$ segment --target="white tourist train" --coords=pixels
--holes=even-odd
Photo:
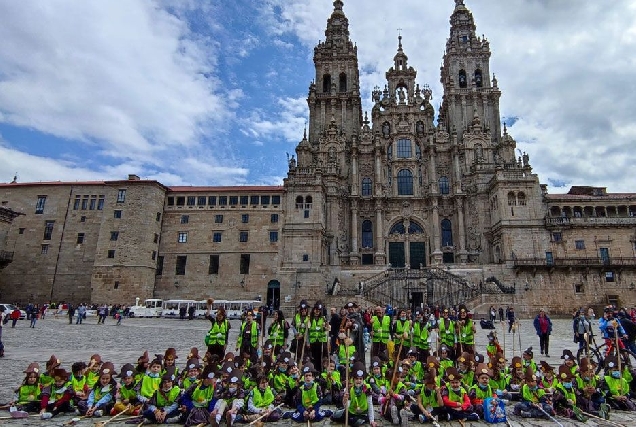
[[[179,318],[181,309],[185,309],[185,317],[188,318],[190,307],[194,307],[194,318],[204,318],[207,311],[207,300],[170,299],[163,301],[162,317],[167,318]],[[256,314],[263,302],[256,300],[216,300],[211,307],[211,313],[214,317],[219,307],[224,307],[227,319],[240,319],[245,311],[251,310]]]
[[[162,313],[163,305],[163,300],[153,298],[144,300],[143,304],[140,304],[140,298],[136,298],[134,306],[130,307],[129,312],[129,317],[149,317],[147,318],[161,317]]]

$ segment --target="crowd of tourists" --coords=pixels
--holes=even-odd
[[[204,339],[206,348],[202,357],[196,347],[181,359],[173,347],[151,359],[146,351],[137,359],[118,368],[95,353],[88,361],[74,361],[65,367],[53,354],[42,370],[36,362],[26,367],[24,380],[16,389],[15,398],[5,405],[15,418],[37,413],[45,420],[61,413],[75,413],[90,417],[121,415],[131,417],[130,423],[177,423],[190,426],[208,423],[215,427],[222,423],[229,427],[237,423],[270,422],[286,419],[306,423],[328,418],[337,423],[377,425],[376,414],[395,425],[405,425],[411,420],[424,423],[451,420],[485,420],[494,422],[506,416],[505,405],[510,405],[514,414],[529,418],[567,417],[584,421],[590,417],[608,419],[612,410],[636,410],[633,399],[635,381],[629,366],[613,355],[607,355],[601,367],[585,356],[578,361],[570,350],[563,350],[558,366],[536,358],[531,346],[520,355],[507,359],[495,330],[487,331],[488,344],[481,349],[475,345],[476,325],[466,307],[434,310],[411,310],[374,307],[369,316],[352,301],[340,309],[328,309],[319,301],[312,304],[302,300],[292,318],[286,319],[282,311],[274,310],[269,322],[249,310],[240,324],[236,342],[229,343],[230,324],[222,308],[213,313],[210,298],[206,317],[211,326]],[[623,318],[611,308],[606,308],[600,325],[604,339],[625,342],[626,352],[631,338],[622,327]],[[542,342],[541,357],[547,356],[548,347],[541,335],[551,322],[543,311],[535,319],[535,328]],[[575,334],[580,321],[578,313],[573,319]]]

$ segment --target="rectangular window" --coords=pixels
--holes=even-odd
[[[208,274],[215,275],[219,274],[219,255],[210,255],[209,270]]]
[[[182,215],[180,219],[180,223],[183,224],[188,224],[189,222],[189,215]]]
[[[88,198],[86,195],[82,200],[81,209],[83,210],[87,210],[88,208]]]
[[[240,196],[240,204],[243,206],[247,205],[249,200],[248,196]]]
[[[161,212],[157,212],[156,215],[156,222],[159,222],[161,219],[161,214],[162,216]]]
[[[265,195],[261,196],[261,205],[265,205],[265,206],[270,204],[270,196],[268,195]]]
[[[273,223],[278,223],[279,217],[279,215],[277,214],[271,214],[270,218],[270,222]]]
[[[222,214],[219,214],[215,215],[215,221],[213,222],[218,223],[223,223],[223,216]]]
[[[115,281],[114,284],[114,288],[115,290],[119,288],[120,283],[119,281]]]
[[[250,196],[250,205],[258,205],[259,203],[259,196]]]
[[[196,203],[196,197],[194,196],[188,196],[187,199],[187,205],[190,206],[194,206]]]
[[[552,241],[555,242],[561,242],[562,240],[562,233],[560,232],[553,232],[552,235]]]
[[[37,201],[36,205],[35,214],[42,214],[44,211],[44,209],[46,201],[47,196],[43,195],[41,195],[37,197]]]
[[[552,252],[545,252],[546,256],[546,264],[547,266],[551,266],[554,265],[554,261],[553,254]]]
[[[187,243],[188,232],[179,232],[178,235],[178,242],[181,243]]]
[[[85,233],[78,233],[77,235],[77,239],[76,243],[79,244],[83,244],[84,242],[85,237]]]
[[[176,200],[176,205],[179,206],[184,206],[185,204],[185,197],[183,196],[178,196]]]
[[[176,261],[176,265],[175,274],[178,275],[185,275],[186,272],[187,256],[177,256]]]
[[[159,237],[158,233],[154,233],[154,236],[153,243],[158,243],[159,239]]]
[[[167,198],[167,205],[170,206],[174,206],[174,196],[173,198],[172,196]]]
[[[605,278],[606,282],[614,282],[615,280],[614,272],[612,271],[609,271],[605,272]]]
[[[118,190],[117,199],[117,203],[121,203],[125,202],[126,194],[126,189],[120,189]]]
[[[157,252],[156,251],[152,251],[151,259],[154,260],[156,259]]]
[[[48,252],[49,245],[47,244],[42,244],[41,247],[41,254],[47,254]]]
[[[164,257],[162,256],[158,256],[157,260],[156,273],[157,276],[161,276],[163,272]]]
[[[114,210],[114,218],[119,219],[123,218],[122,217],[122,211],[120,210]]]
[[[373,254],[362,254],[362,265],[373,265],[374,263],[374,258]]]
[[[110,241],[117,241],[118,239],[119,232],[117,231],[111,231],[110,234]]]
[[[115,250],[108,250],[107,254],[107,258],[113,259],[114,257],[115,259]]]
[[[280,197],[279,195],[275,195],[271,198],[273,206],[274,205],[280,205]]]
[[[216,201],[217,203],[216,196],[209,196],[208,199],[208,205],[211,206],[216,206]]]
[[[584,240],[576,240],[575,243],[575,247],[577,250],[581,250],[585,249],[585,247]]]
[[[227,204],[227,196],[219,196],[219,206],[226,206]]]
[[[104,195],[100,195],[98,199],[97,210],[103,210],[105,201],[105,197]]]
[[[248,231],[240,231],[239,238],[239,242],[247,242],[248,240]]]
[[[45,226],[43,240],[51,240],[52,234],[54,227],[54,221],[45,221]]]
[[[250,262],[250,254],[241,254],[240,263],[240,274],[249,274]]]
[[[216,243],[220,243],[222,240],[222,233],[220,232],[214,232],[213,235],[213,242]]]
[[[81,216],[80,218],[80,222],[86,222],[86,216]]]
[[[197,205],[200,206],[205,206],[206,204],[206,196],[198,196],[197,199]]]
[[[303,262],[305,262],[309,261],[309,255],[307,254],[303,254],[302,257]]]
[[[96,196],[91,196],[89,207],[89,210],[95,210],[96,208],[97,201]]]
[[[25,228],[19,228],[19,234],[24,234]]]
[[[81,198],[80,196],[76,196],[76,197],[74,201],[73,210],[78,210],[80,206]]]
[[[273,243],[278,242],[278,231],[270,231],[269,233],[269,237],[270,243]]]
[[[304,210],[304,218],[309,218],[310,211],[308,210]]]
[[[584,285],[582,284],[575,284],[575,293],[584,293]]]
[[[242,214],[241,217],[241,222],[244,223],[248,223],[249,221],[249,214]]]
[[[229,198],[229,202],[230,206],[233,206],[238,205],[238,196],[230,196]]]

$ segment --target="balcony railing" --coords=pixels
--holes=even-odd
[[[600,226],[604,225],[613,226],[620,225],[631,226],[636,225],[636,217],[628,216],[623,216],[619,217],[546,217],[545,222],[546,226]]]
[[[549,260],[545,258],[531,258],[517,259],[513,260],[514,267],[545,267],[549,268],[558,267],[609,267],[636,266],[636,258],[630,257],[612,257],[608,258],[594,257],[586,257],[584,258],[556,258],[552,260]]]

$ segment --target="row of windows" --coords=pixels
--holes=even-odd
[[[261,195],[263,196],[254,195],[248,196],[243,196],[169,196],[167,199],[168,206],[227,206],[225,205],[233,206],[242,205],[240,206],[255,205],[261,205],[265,206],[270,205],[280,205],[280,195]]]
[[[462,69],[458,72],[459,84],[459,88],[467,88],[468,83],[467,80],[467,75],[466,71]],[[473,77],[476,87],[481,88],[483,85],[483,80],[482,71],[479,69],[475,70]]]
[[[187,259],[187,255],[181,255],[176,257],[175,270],[175,275],[186,275]],[[212,275],[216,275],[219,273],[220,265],[220,255],[209,255],[209,263],[208,274]],[[244,275],[249,274],[250,266],[250,254],[240,254],[239,273]],[[163,255],[156,258],[157,260],[156,275],[159,276],[163,275],[164,259]]]
[[[400,221],[393,225],[389,231],[389,235],[402,234],[414,234],[423,234],[424,230],[421,225],[414,221],[409,222],[408,230],[407,230],[403,221]],[[361,227],[362,235],[362,248],[373,248],[373,223],[369,220],[364,220]],[[453,246],[452,225],[451,221],[447,219],[441,220],[442,246]]]
[[[339,79],[338,92],[342,93],[347,91],[347,76],[344,72],[339,74]],[[324,74],[323,77],[323,93],[331,93],[332,79],[330,74]]]
[[[100,194],[99,198],[95,195],[87,196],[89,195],[80,196],[76,196],[74,201],[73,210],[103,210],[105,201],[105,196]]]
[[[249,238],[249,231],[239,231],[239,242],[243,243],[248,242]],[[217,243],[223,242],[222,241],[223,232],[217,231],[219,232],[213,232],[212,237],[212,242]],[[188,239],[188,232],[178,232],[178,243],[187,243]],[[269,231],[269,239],[270,243],[278,242],[279,237],[278,231]]]
[[[270,223],[278,223],[279,219],[279,214],[270,214]],[[224,218],[224,214],[216,214],[214,223],[223,223]],[[190,215],[181,215],[180,224],[188,224]],[[241,214],[241,223],[249,223],[249,214]]]

